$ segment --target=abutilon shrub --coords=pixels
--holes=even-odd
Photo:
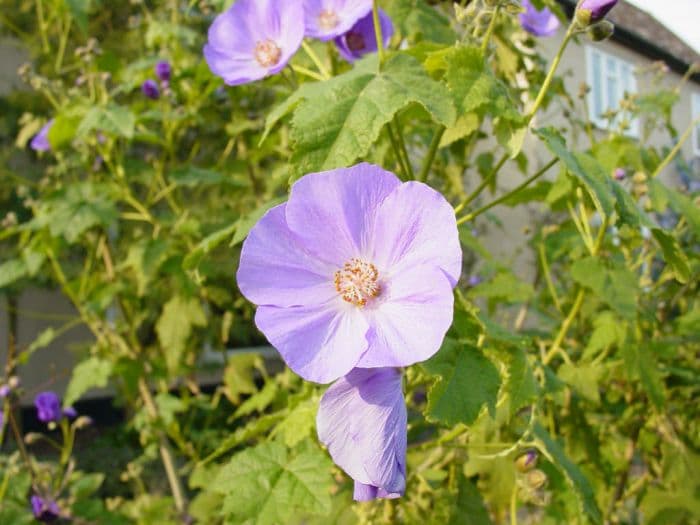
[[[700,239],[697,188],[678,186],[673,167],[689,172],[681,154],[696,124],[680,122],[674,106],[696,70],[672,84],[662,63],[635,71],[645,87],[605,114],[607,129],[589,119],[588,86],[572,86],[568,73],[581,68],[567,48],[610,36],[615,26],[605,17],[617,2],[585,0],[567,10],[554,0],[473,0],[452,3],[421,0],[226,0],[127,2],[1,0],[3,31],[24,52],[16,86],[0,97],[0,224],[0,287],[8,319],[0,394],[0,523],[153,524],[511,524],[696,523],[700,440],[698,421],[698,243]],[[37,314],[24,308],[23,293],[38,290],[71,303],[70,315],[57,315],[48,299]],[[75,367],[48,367],[45,356],[62,345],[74,350]],[[50,318],[50,324],[26,341],[25,319]],[[111,401],[98,410],[84,398],[105,387]],[[27,362],[43,373],[40,381],[26,373]]]

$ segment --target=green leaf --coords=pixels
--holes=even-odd
[[[77,137],[83,137],[94,131],[101,131],[123,137],[127,139],[133,139],[136,121],[136,116],[126,107],[111,104],[104,107],[92,107],[85,115],[77,129]]]
[[[229,356],[223,376],[223,392],[233,405],[238,404],[241,394],[254,394],[257,390],[253,375],[255,370],[261,368],[262,364],[262,359],[258,354],[246,352],[247,353],[237,352]]]
[[[175,169],[169,172],[168,177],[171,181],[180,186],[195,187],[208,185],[221,184],[227,182],[227,178],[219,172],[209,169],[200,168],[195,166],[184,166]]]
[[[187,254],[183,262],[183,269],[190,270],[198,266],[203,257],[210,253],[214,249],[231,237],[239,226],[239,222],[237,221],[229,225],[210,234],[197,244],[197,246]]]
[[[295,144],[291,161],[293,178],[312,172],[352,165],[357,159],[366,155],[377,140],[383,127],[402,109],[413,103],[421,104],[436,121],[446,126],[454,121],[455,111],[445,85],[431,79],[417,60],[407,54],[396,54],[389,59],[379,73],[376,54],[361,61],[351,70],[325,82],[324,87],[314,98],[305,100],[297,108],[293,116],[291,137]]]
[[[0,265],[0,288],[6,287],[11,284],[24,277],[29,273],[25,263],[20,259],[10,259]]]
[[[570,273],[573,279],[580,284],[592,290],[597,296],[608,304],[618,313],[625,318],[631,320],[636,318],[637,310],[637,299],[638,289],[636,276],[626,266],[615,266],[609,269],[601,259],[593,257],[587,257],[576,261],[571,267]]]
[[[230,519],[257,525],[274,525],[289,522],[301,512],[313,514],[326,515],[331,512],[331,502],[329,490],[333,482],[330,473],[331,462],[318,448],[312,447],[292,458],[284,446],[275,442],[267,442],[236,454],[221,470],[220,475],[213,481],[213,490],[224,495],[222,513]]]
[[[568,384],[585,399],[596,404],[600,404],[599,383],[604,372],[602,366],[584,363],[576,365],[565,363],[560,366],[556,374]]]
[[[275,399],[279,391],[278,383],[271,381],[267,381],[261,390],[255,393],[240,404],[234,414],[234,418],[237,418],[248,415],[254,412],[262,413]]]
[[[52,149],[57,150],[67,145],[72,141],[76,134],[76,130],[79,122],[79,118],[73,115],[74,111],[70,111],[65,114],[61,114],[55,117],[48,133],[48,139]]]
[[[84,34],[87,32],[88,19],[88,15],[91,6],[92,0],[66,0],[67,5],[73,18],[78,26]]]
[[[567,147],[566,142],[558,131],[551,127],[534,130],[535,132],[545,143],[550,152],[562,161],[568,171],[582,183],[589,193],[599,211],[603,216],[610,216],[614,209],[615,203],[609,177],[596,168],[597,161],[588,155],[571,153]]]
[[[295,446],[302,441],[312,435],[316,425],[316,416],[318,400],[314,398],[303,401],[296,405],[287,415],[275,428],[271,434],[271,438],[281,433],[284,443],[290,448]]]
[[[82,395],[92,388],[101,388],[106,387],[112,372],[112,362],[95,357],[90,357],[77,365],[74,369],[64,397],[64,406],[72,406]]]
[[[450,24],[450,20],[435,8],[423,0],[393,0],[387,4],[388,13],[401,35],[413,39],[422,39],[445,44],[453,44],[456,39],[456,35]]]
[[[602,524],[603,520],[602,514],[597,505],[594,492],[589,481],[581,471],[578,466],[571,461],[565,453],[562,447],[555,441],[551,437],[545,429],[538,423],[536,423],[533,430],[535,436],[540,443],[540,449],[552,462],[557,469],[561,471],[573,488],[579,500],[582,510],[594,524]]]
[[[652,233],[662,250],[664,258],[671,267],[675,277],[680,283],[686,283],[690,280],[691,272],[688,259],[685,253],[681,248],[677,240],[672,236],[666,232],[657,228],[653,228]]]
[[[206,325],[206,317],[199,301],[195,298],[187,298],[175,295],[163,308],[161,315],[156,324],[156,331],[162,348],[164,352],[169,370],[174,371],[179,368],[185,348],[193,327]]]
[[[652,199],[657,200],[662,200],[668,203],[673,211],[684,216],[697,239],[700,239],[700,207],[688,196],[664,186],[659,180],[650,180],[648,183]]]
[[[498,371],[491,361],[476,347],[453,340],[447,339],[438,353],[423,365],[428,372],[437,378],[428,393],[427,415],[429,419],[453,426],[458,423],[470,424],[477,418],[482,407],[486,405],[491,413],[494,413],[500,382]]]
[[[624,343],[626,337],[627,321],[622,320],[611,311],[603,311],[593,319],[593,323],[594,329],[583,352],[582,361],[586,361],[592,358],[599,352],[606,349],[615,344],[620,345]]]
[[[657,409],[663,410],[666,402],[666,395],[663,381],[652,353],[653,347],[650,343],[645,341],[631,342],[631,341],[622,348],[622,355],[625,361],[626,369],[628,377],[632,380],[639,379],[646,393],[651,401]]]
[[[522,349],[513,349],[509,351],[508,375],[505,381],[505,392],[509,395],[510,403],[510,411],[512,415],[522,408],[529,405],[536,400],[539,394],[539,386],[535,378],[527,358],[527,354]]]
[[[483,297],[515,303],[525,302],[534,295],[534,290],[530,284],[520,280],[512,274],[508,272],[501,272],[492,279],[484,282],[469,290],[469,296]]]
[[[465,476],[460,472],[458,476],[458,490],[454,507],[452,510],[448,525],[492,525],[489,513],[485,506],[480,493],[476,486]]]
[[[240,218],[236,223],[235,233],[231,241],[230,246],[234,246],[236,245],[245,239],[252,228],[262,217],[268,210],[280,204],[287,199],[284,197],[280,197],[267,202],[257,208],[252,212]]]

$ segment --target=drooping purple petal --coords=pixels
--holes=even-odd
[[[391,368],[363,369],[357,368],[331,385],[321,399],[317,419],[318,439],[326,446],[335,463],[355,480],[354,498],[361,501],[380,497],[398,497],[404,493],[406,480],[407,416],[401,383],[401,371]]]
[[[401,272],[403,268],[422,265],[433,265],[443,270],[452,285],[456,285],[461,273],[462,255],[454,210],[442,195],[425,184],[417,182],[408,182],[403,184],[389,195],[382,203],[377,213],[373,233],[373,249],[370,258],[379,268],[392,274]]]
[[[377,45],[372,11],[356,23],[349,31],[338,37],[336,37],[334,41],[341,56],[346,60],[351,63],[365,55],[377,51]],[[380,9],[379,14],[383,43],[383,47],[387,47],[394,32],[394,28],[391,19],[384,11]]]
[[[452,287],[446,276],[438,267],[424,265],[409,267],[397,274],[388,277],[389,281],[376,305],[366,310],[371,329],[368,335],[369,348],[356,366],[363,367],[407,366],[428,359],[438,351],[453,320],[453,296]]]
[[[49,141],[48,135],[54,120],[51,118],[32,139],[30,143],[30,146],[33,150],[41,152],[50,151],[51,149],[51,145]]]
[[[47,423],[60,421],[63,415],[59,397],[54,392],[48,391],[37,394],[35,398],[34,403],[37,410],[37,416],[40,421]]]
[[[255,318],[256,325],[278,351],[289,367],[306,380],[322,383],[328,383],[348,373],[356,364],[367,348],[366,334],[368,330],[368,323],[361,311],[353,306],[344,303],[337,297],[323,305],[299,306],[284,308],[265,306],[258,306]]]
[[[583,0],[583,1],[578,8],[578,11],[588,11],[590,14],[590,22],[594,23],[604,18],[611,9],[617,4],[618,0]]]
[[[286,211],[287,223],[289,227],[301,240],[310,252],[321,259],[335,265],[337,270],[352,258],[364,255],[370,250],[371,232],[377,211],[384,200],[402,184],[394,174],[374,165],[363,163],[352,167],[311,174],[300,179],[293,185]]]
[[[237,277],[237,283],[244,296],[257,305],[264,305],[282,307],[320,305],[338,296],[333,284],[333,274],[337,268],[324,262],[308,253],[299,238],[293,234],[287,226],[285,213],[287,203],[271,208],[251,230],[243,247]]]
[[[222,77],[227,84],[236,85],[250,82],[281,71],[301,44],[304,34],[304,11],[300,1],[277,0],[239,0],[216,18],[208,32],[208,42],[204,48],[204,56],[212,72]]]
[[[306,36],[326,41],[342,35],[352,28],[357,22],[372,10],[372,0],[304,0],[304,9]]]
[[[525,30],[536,36],[542,37],[546,37],[554,35],[559,27],[559,21],[549,8],[544,7],[541,11],[536,9],[529,0],[522,0],[522,4],[526,11],[519,15],[519,19],[522,26]]]
[[[57,521],[60,516],[60,509],[55,501],[43,498],[37,495],[32,495],[30,501],[34,517],[39,521],[43,523],[51,523]]]

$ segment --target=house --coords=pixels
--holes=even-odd
[[[593,44],[582,37],[579,45],[572,45],[567,48],[559,71],[571,93],[576,93],[583,82],[589,84],[588,106],[590,120],[602,131],[609,125],[601,114],[607,109],[617,107],[625,94],[645,89],[646,76],[640,73],[662,60],[668,68],[665,81],[668,86],[677,85],[691,64],[700,62],[700,56],[654,18],[622,0],[609,15],[610,20],[616,24],[615,35],[609,40]],[[29,404],[34,394],[43,389],[63,390],[69,378],[73,361],[70,349],[91,339],[88,331],[80,326],[75,326],[54,340],[48,347],[38,350],[20,371],[27,393],[24,402]],[[50,327],[57,329],[73,314],[68,301],[56,292],[34,289],[22,293],[16,305],[17,343],[20,348],[30,344],[38,334]],[[515,261],[522,274],[531,274],[535,266],[530,253],[519,254],[519,248],[524,248],[523,225],[531,224],[538,211],[534,208],[500,208],[494,211],[504,226],[497,231],[487,226],[482,242],[494,253]],[[681,133],[700,113],[700,72],[691,77],[680,89],[680,101],[673,109],[674,124]],[[682,157],[688,160],[688,167],[670,164],[663,176],[688,186],[693,179],[700,180],[700,125],[691,139],[682,146]],[[0,93],[15,83],[12,79],[21,60],[21,51],[13,48],[11,43],[0,43]],[[5,343],[14,314],[10,315],[4,305],[0,310],[0,362],[4,362]],[[551,60],[555,55],[565,31],[562,27],[556,36],[538,41],[542,51]],[[538,115],[538,122],[548,124],[562,122],[559,108],[549,107]],[[526,145],[533,156],[544,164],[549,157],[534,139]],[[505,187],[514,186],[522,179],[521,174],[505,171],[505,177],[500,181]],[[667,136],[656,131],[649,139],[660,146],[673,147]],[[561,0],[562,7],[571,17],[575,4],[574,0]],[[639,123],[633,123],[629,131],[632,136],[640,134]]]

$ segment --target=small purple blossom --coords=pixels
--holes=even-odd
[[[557,18],[550,9],[545,7],[541,11],[536,9],[529,0],[522,0],[522,4],[526,11],[519,15],[519,19],[522,27],[527,31],[532,34],[539,37],[547,37],[555,34],[560,24]]]
[[[56,502],[47,498],[43,498],[37,495],[32,495],[30,500],[33,514],[38,521],[45,523],[50,523],[56,521],[60,516],[60,510]]]
[[[0,387],[0,399],[4,398],[10,395],[11,389],[9,385],[3,385],[1,386]]]
[[[160,61],[154,66],[154,71],[156,75],[161,82],[168,83],[171,77],[171,66],[169,62],[165,61]]]
[[[483,280],[479,275],[471,275],[468,280],[468,286],[470,287],[474,287],[480,284]]]
[[[341,56],[346,60],[351,63],[365,55],[377,51],[377,46],[372,13],[371,12],[361,19],[348,31],[334,40],[337,48]],[[383,41],[383,47],[387,47],[394,32],[394,28],[391,19],[381,8],[379,12],[380,23]]]
[[[63,410],[62,415],[70,419],[73,419],[77,417],[77,412],[75,408],[71,406],[64,409]]]
[[[583,13],[585,17],[589,20],[589,23],[594,23],[604,18],[611,9],[617,4],[618,0],[584,0],[579,6],[577,10],[579,13]]]
[[[304,0],[304,17],[307,36],[325,41],[338,37],[346,33],[361,19],[372,11],[372,0]]]
[[[321,399],[317,416],[318,439],[326,446],[335,463],[354,479],[354,500],[363,501],[379,498],[396,498],[404,494],[406,479],[407,413],[402,390],[402,375],[400,370],[392,368],[361,369],[357,368],[331,385]]]
[[[49,141],[48,135],[52,125],[55,121],[51,118],[32,139],[30,143],[30,147],[34,150],[40,152],[51,151],[51,145]]]
[[[46,423],[51,422],[58,422],[63,416],[59,397],[54,392],[49,391],[41,393],[36,396],[34,403],[37,410],[37,416],[39,420]]]
[[[364,162],[353,167],[305,175],[293,185],[288,203],[271,208],[252,229],[243,246],[236,280],[243,295],[258,306],[255,318],[256,325],[280,353],[290,368],[307,380],[326,383],[348,374],[353,368],[402,367],[427,359],[439,349],[453,316],[453,289],[460,275],[462,257],[454,211],[442,195],[423,183],[415,182],[402,183],[394,174]]]
[[[285,0],[239,0],[215,19],[208,32],[208,41],[204,48],[204,56],[212,72],[223,78],[227,85],[239,85],[258,80],[281,71],[300,46],[304,36],[304,14],[302,2]]]
[[[613,174],[615,179],[619,181],[621,181],[625,179],[626,175],[626,170],[623,168],[619,167],[615,169]]]
[[[146,79],[148,80],[144,81],[141,87],[142,93],[147,97],[154,100],[160,98],[160,91],[158,85],[155,80],[151,79]]]

